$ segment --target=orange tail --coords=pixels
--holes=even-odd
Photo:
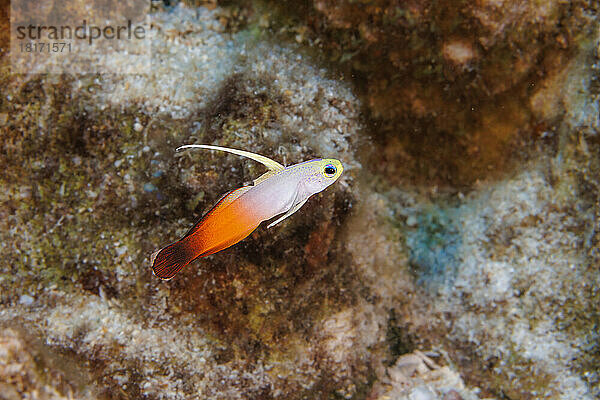
[[[151,258],[152,268],[155,275],[161,279],[166,280],[172,279],[175,275],[178,272],[195,258],[192,251],[190,251],[188,243],[184,240],[180,240],[160,250],[152,255]]]

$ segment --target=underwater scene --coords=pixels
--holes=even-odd
[[[0,0],[0,400],[36,399],[159,400],[249,399],[460,400],[600,399],[600,3],[596,0],[132,0]]]

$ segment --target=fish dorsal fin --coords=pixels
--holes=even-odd
[[[267,157],[254,153],[246,151],[240,150],[217,146],[207,145],[185,145],[177,148],[176,151],[189,148],[200,148],[223,151],[249,158],[253,160],[261,163],[266,166],[269,170],[274,172],[278,172],[284,169],[285,167],[279,163]],[[259,180],[265,176],[266,174],[256,179]]]
[[[275,171],[271,170],[256,178],[253,182],[253,184],[254,186],[260,183],[274,175],[278,173],[280,171]]]

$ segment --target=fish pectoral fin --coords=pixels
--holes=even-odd
[[[227,152],[241,156],[249,158],[253,160],[261,163],[267,167],[271,171],[282,171],[285,167],[279,163],[267,157],[254,153],[246,151],[224,147],[208,145],[185,145],[177,148],[176,151],[189,148],[201,148],[206,149],[217,150]]]
[[[266,228],[270,228],[287,218],[297,211],[305,204],[308,199],[309,198],[306,198],[294,205],[282,216],[275,221],[271,223]]]

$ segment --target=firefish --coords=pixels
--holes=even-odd
[[[172,279],[181,269],[195,259],[213,254],[234,245],[252,233],[262,222],[283,214],[267,226],[270,228],[287,218],[303,206],[309,197],[322,191],[337,180],[343,172],[343,166],[338,159],[316,159],[285,167],[277,162],[264,156],[246,151],[210,145],[184,145],[176,150],[197,148],[224,151],[252,159],[265,165],[269,170],[255,180],[252,185],[240,187],[227,193],[179,240],[155,252],[151,257],[152,271],[158,277],[165,280]]]

